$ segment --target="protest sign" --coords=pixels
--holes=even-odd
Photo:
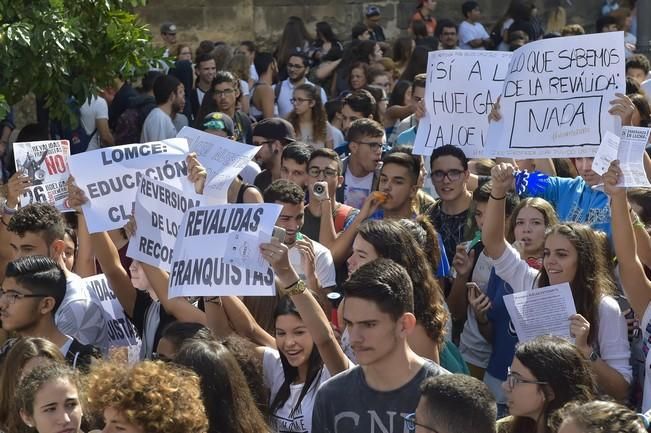
[[[257,153],[261,147],[245,144],[188,127],[183,127],[176,137],[187,139],[190,152],[195,152],[202,165],[206,168],[207,174],[206,184],[203,194],[207,197],[211,204],[222,204],[227,202],[227,196],[228,188],[235,178]]]
[[[462,148],[467,157],[473,158],[481,156],[489,125],[488,116],[494,103],[500,95],[512,52],[469,50],[443,50],[429,52],[425,100],[427,115],[419,123],[413,153],[427,156],[431,155],[433,149],[449,144]]]
[[[618,186],[621,187],[651,187],[644,166],[644,155],[651,131],[649,128],[633,127],[627,126],[622,128],[622,132],[620,137],[608,132],[606,134],[593,161],[592,168],[595,173],[602,175],[608,170],[610,163],[614,160],[619,160],[620,167],[622,174]]]
[[[136,347],[140,345],[140,339],[132,323],[126,316],[123,308],[110,286],[104,274],[101,274],[82,279],[90,295],[94,298],[100,301],[105,313],[106,320],[108,328],[109,343],[109,347]]]
[[[179,224],[187,210],[200,205],[202,196],[191,194],[185,194],[180,190],[164,183],[145,176],[141,180],[137,192],[134,210],[134,216],[137,223],[137,228],[128,247],[127,256],[144,263],[169,271],[172,260],[173,247],[178,234]]]
[[[48,141],[28,142],[18,142],[13,145],[16,170],[25,174],[30,178],[31,184],[20,198],[21,207],[33,203],[49,203],[55,206],[59,211],[70,211],[68,204],[68,195],[66,185],[66,181],[69,175],[67,159],[70,155],[69,141],[65,140],[52,140]]]
[[[243,204],[196,207],[189,209],[184,216],[174,248],[169,284],[169,297],[188,296],[245,295],[256,296],[271,296],[275,293],[273,272],[260,254],[259,244],[270,241],[273,228],[282,208],[276,204]]]
[[[82,207],[89,231],[93,233],[120,228],[126,224],[131,213],[139,182],[145,175],[190,193],[194,193],[194,187],[187,179],[187,166],[185,159],[188,149],[186,139],[175,138],[158,142],[126,145],[100,149],[71,156],[69,160],[70,172],[75,178],[77,184],[85,193],[89,201]]]
[[[570,332],[570,316],[577,314],[569,283],[560,284],[507,295],[503,297],[505,305],[517,334],[519,341],[523,342],[528,341],[542,335],[555,335],[573,341]]]
[[[575,36],[534,41],[514,51],[504,83],[500,102],[502,119],[490,124],[486,145],[485,155],[520,158],[593,157],[606,132],[619,133],[620,119],[608,114],[609,102],[615,98],[615,93],[625,93],[625,75],[624,38],[622,32]]]

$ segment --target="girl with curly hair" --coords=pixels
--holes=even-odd
[[[646,433],[644,422],[641,417],[631,410],[624,406],[613,402],[605,401],[593,401],[588,403],[571,402],[555,413],[553,417],[553,422],[558,425],[557,433],[592,433],[615,432],[640,433]]]
[[[202,398],[199,378],[195,373],[160,361],[143,361],[131,367],[116,363],[101,363],[93,367],[88,375],[87,396],[89,412],[103,416],[105,424],[104,432],[139,433],[206,433],[208,429],[208,422]]]
[[[39,433],[81,433],[81,424],[83,415],[81,402],[80,383],[77,374],[63,363],[49,363],[33,368],[21,381],[16,391],[16,398],[20,416],[27,427],[34,429]]]
[[[291,101],[294,108],[289,114],[287,119],[293,126],[297,134],[297,140],[310,145],[315,149],[325,147],[333,149],[333,138],[330,132],[326,114],[321,96],[321,89],[315,85],[306,83],[295,87]]]

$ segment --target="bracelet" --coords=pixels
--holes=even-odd
[[[2,206],[2,214],[10,216],[15,214],[17,211],[17,207],[15,208],[11,208],[6,205],[6,200],[5,202]]]
[[[498,198],[498,197],[493,196],[492,191],[489,195],[492,199],[497,201],[504,200],[506,198],[506,194],[503,196]]]

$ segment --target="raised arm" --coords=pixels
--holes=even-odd
[[[184,297],[179,297],[170,299],[168,293],[169,277],[168,273],[161,269],[142,262],[143,269],[164,310],[175,317],[178,321],[199,323],[205,325],[207,324],[205,313],[192,304]]]
[[[77,252],[74,267],[74,272],[82,277],[89,277],[96,274],[95,258],[90,237],[83,212],[77,212]]]
[[[493,167],[491,171],[492,188],[489,200],[486,207],[485,216],[482,233],[482,240],[485,248],[484,251],[487,256],[494,259],[501,257],[508,245],[504,235],[505,219],[505,203],[506,195],[513,183],[513,165],[501,163]]]
[[[240,299],[234,296],[222,296],[222,302],[224,311],[230,323],[238,334],[250,340],[259,345],[274,348],[276,348],[275,338],[267,333],[257,322],[248,309]]]
[[[271,243],[265,243],[260,246],[262,254],[271,265],[276,273],[279,290],[284,294],[290,297],[310,333],[329,372],[334,375],[347,369],[350,363],[340,346],[335,336],[332,328],[323,310],[316,299],[312,294],[311,289],[316,291],[314,273],[306,269],[307,279],[306,285],[302,282],[289,262],[287,247],[273,238]],[[301,248],[302,259],[308,268],[314,265],[313,251],[311,257],[309,251]]]
[[[619,273],[623,288],[634,311],[641,318],[651,301],[651,282],[647,279],[642,265],[636,253],[636,241],[631,221],[631,215],[625,189],[616,186],[621,173],[618,161],[614,161],[610,166],[608,172],[603,176],[605,191],[611,196],[611,222],[613,242],[620,269]]]

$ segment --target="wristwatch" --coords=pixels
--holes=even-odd
[[[591,362],[595,362],[596,361],[600,358],[599,354],[596,350],[592,350],[592,351],[590,354],[589,359]]]
[[[300,279],[294,283],[286,288],[281,290],[281,294],[287,296],[291,296],[289,297],[296,295],[301,294],[306,290],[306,286],[304,281]]]
[[[1,203],[1,209],[2,215],[12,216],[13,215],[17,212],[17,208],[11,208],[6,205],[7,201],[6,199],[2,199]]]

